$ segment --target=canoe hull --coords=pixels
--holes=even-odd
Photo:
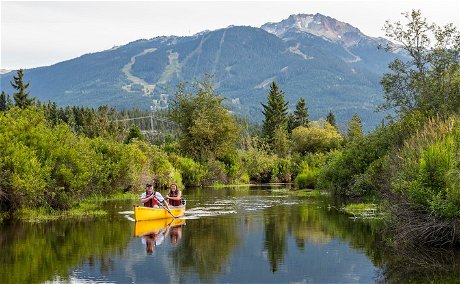
[[[177,219],[169,218],[167,219],[160,219],[144,221],[135,222],[134,232],[134,236],[136,237],[140,237],[153,232],[158,231],[168,226],[172,227],[181,225],[185,224],[185,220],[183,219]]]
[[[170,210],[172,214],[172,215],[165,209],[163,208],[154,208],[148,207],[134,206],[134,217],[135,221],[141,221],[161,219],[166,219],[174,217],[172,216],[177,217],[182,216],[185,214],[185,205],[181,205],[183,206],[172,207],[171,205]]]

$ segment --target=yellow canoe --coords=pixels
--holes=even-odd
[[[183,219],[176,219],[170,218],[168,219],[161,219],[135,222],[134,232],[134,236],[136,237],[140,237],[147,234],[160,230],[167,227],[168,225],[172,227],[181,225],[185,224],[185,220]]]
[[[185,212],[185,205],[181,205],[183,206],[170,206],[170,211],[172,214],[169,213],[166,209],[162,208],[155,208],[139,206],[134,206],[134,217],[135,221],[140,221],[160,219],[166,219],[176,217],[183,216]]]

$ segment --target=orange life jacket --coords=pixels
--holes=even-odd
[[[147,207],[155,207],[153,206],[158,205],[158,201],[155,196],[155,198],[153,198],[144,203],[144,206]],[[151,193],[153,194],[147,195],[146,193],[146,198],[152,196],[150,195],[155,194],[155,192]]]
[[[175,206],[180,206],[181,204],[181,200],[176,200],[168,199],[170,205]],[[174,192],[176,193],[170,192],[169,195],[170,197],[174,197],[178,196],[178,191]]]

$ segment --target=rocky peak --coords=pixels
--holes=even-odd
[[[347,46],[355,46],[362,38],[366,38],[366,36],[360,32],[360,30],[347,23],[342,22],[330,17],[318,13],[314,15],[310,14],[302,14],[292,15],[278,23],[267,23],[261,26],[261,28],[282,38],[283,38],[286,33],[291,32],[303,32],[312,34],[333,42],[338,42]]]

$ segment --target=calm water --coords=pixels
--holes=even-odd
[[[383,248],[376,233],[380,223],[373,221],[354,220],[336,210],[331,201],[296,197],[281,187],[241,187],[236,188],[202,189],[187,190],[185,194],[188,204],[185,218],[177,225],[164,228],[146,228],[156,231],[156,245],[152,234],[142,237],[136,237],[135,224],[127,213],[132,210],[132,204],[120,203],[103,205],[112,209],[108,217],[79,221],[72,220],[35,224],[17,224],[0,226],[0,283],[41,283],[46,282],[99,283],[244,283],[263,282],[290,283],[294,282],[311,283],[357,283],[427,281],[455,282],[458,278],[459,267],[457,253],[451,256],[445,251],[440,253],[445,260],[440,266],[433,253],[393,255]],[[407,263],[407,259],[421,259],[423,261]]]

